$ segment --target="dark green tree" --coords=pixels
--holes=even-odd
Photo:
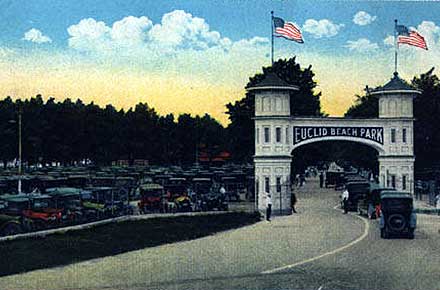
[[[262,68],[263,73],[259,73],[250,78],[247,87],[251,87],[264,79],[264,76],[270,72],[274,72],[283,80],[290,84],[299,86],[299,91],[291,94],[290,99],[291,114],[295,116],[323,116],[324,114],[321,110],[320,99],[321,93],[316,93],[315,90],[317,83],[313,80],[314,76],[311,65],[306,68],[302,68],[296,61],[295,57],[288,59],[281,59],[277,61],[271,66]],[[230,123],[227,128],[227,136],[230,150],[233,152],[233,159],[242,162],[251,162],[254,151],[254,123],[252,119],[254,115],[254,96],[252,92],[247,92],[244,98],[234,103],[230,103],[226,105]]]

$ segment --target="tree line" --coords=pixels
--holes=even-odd
[[[226,130],[221,124],[209,115],[199,116],[192,116],[188,114],[182,114],[176,117],[172,114],[161,116],[146,103],[140,103],[126,111],[122,109],[118,110],[111,105],[102,108],[93,103],[85,104],[80,100],[73,102],[70,98],[58,103],[52,97],[45,102],[40,94],[29,99],[13,101],[10,97],[0,100],[0,159],[4,164],[18,157],[18,131],[17,116],[18,112],[22,111],[22,141],[23,161],[29,164],[43,164],[57,162],[67,165],[85,160],[89,160],[100,165],[109,165],[113,160],[126,159],[130,160],[139,159],[145,159],[157,164],[179,164],[194,163],[196,158],[196,151],[205,150],[207,154],[215,155],[218,151],[227,149],[225,142]]]
[[[197,152],[204,151],[210,158],[225,150],[232,154],[232,162],[251,163],[254,152],[254,94],[248,91],[242,99],[226,105],[226,113],[229,117],[230,123],[226,128],[209,115],[197,116],[182,114],[176,117],[172,114],[161,116],[146,103],[139,103],[134,108],[117,110],[111,104],[102,108],[93,103],[85,104],[80,100],[74,102],[70,99],[58,102],[51,98],[44,102],[40,95],[30,99],[13,101],[9,96],[0,102],[0,161],[17,159],[17,124],[11,124],[9,120],[16,120],[18,110],[22,110],[23,120],[23,160],[31,164],[40,163],[59,162],[69,164],[88,159],[97,164],[109,164],[112,160],[125,159],[146,159],[155,164],[188,164],[195,163]],[[431,167],[437,165],[440,154],[440,90],[440,79],[431,70],[414,78],[411,83],[423,93],[414,100],[414,148],[416,156],[416,168]],[[247,87],[257,84],[270,72],[274,72],[288,84],[298,85],[300,90],[291,94],[291,115],[296,116],[326,116],[321,107],[320,99],[321,93],[315,91],[317,85],[311,65],[303,68],[294,57],[289,59],[280,59],[271,66],[261,68],[262,72],[250,77]],[[298,148],[294,153],[294,171],[302,171],[307,165],[316,164],[320,161],[346,161],[360,167],[371,168],[377,167],[377,152],[373,148],[352,142],[317,142]],[[344,113],[347,118],[361,118],[378,117],[378,101],[376,97],[366,94],[361,96],[356,96],[356,102]]]

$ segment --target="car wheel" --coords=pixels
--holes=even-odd
[[[382,228],[381,231],[381,238],[386,239],[390,238],[389,237],[389,233],[387,229],[386,228]]]
[[[14,235],[22,233],[22,230],[19,224],[13,223],[8,223],[0,232],[0,236],[5,236]]]
[[[48,227],[47,223],[41,220],[35,220],[33,226],[34,224],[34,230],[39,231],[44,230]]]
[[[390,229],[394,231],[399,232],[403,230],[406,227],[407,223],[405,217],[401,214],[393,214],[389,216],[387,220],[387,225],[389,225]]]

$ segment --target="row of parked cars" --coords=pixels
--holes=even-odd
[[[173,212],[227,210],[229,201],[238,201],[249,192],[246,187],[247,173],[250,169],[235,169],[228,173],[226,168],[222,170],[208,170],[201,168],[183,170],[182,168],[164,168],[151,167],[147,168],[104,168],[99,170],[71,168],[46,172],[34,172],[25,176],[22,183],[22,189],[27,194],[17,194],[17,177],[5,172],[0,172],[0,236],[10,235],[20,233],[89,222],[138,212],[142,214],[164,212]],[[253,184],[252,180],[248,183]]]
[[[350,211],[354,211],[371,219],[380,219],[379,224],[381,238],[402,237],[413,239],[415,235],[416,221],[416,215],[413,203],[413,197],[410,193],[398,191],[393,188],[382,187],[378,184],[374,182],[370,182],[354,174],[345,177],[345,189],[349,192],[349,196],[346,207]]]
[[[123,196],[117,191],[110,187],[97,187],[85,189],[62,187],[46,189],[44,193],[17,194],[6,194],[0,195],[0,236],[41,230],[63,226],[78,224],[133,213],[132,209],[128,203],[128,196]]]

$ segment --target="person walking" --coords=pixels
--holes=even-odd
[[[306,181],[306,178],[304,173],[302,174],[300,174],[300,187],[304,186]]]
[[[291,205],[292,211],[293,213],[297,213],[297,211],[295,209],[295,204],[297,203],[297,199],[295,194],[292,190],[291,197]]]
[[[321,171],[319,176],[320,188],[323,188],[324,182],[324,175],[322,171]]]
[[[266,219],[269,223],[271,221],[271,217],[272,207],[272,201],[270,193],[268,193],[266,197]]]
[[[349,193],[347,189],[345,189],[342,194],[342,199],[344,211],[344,214],[347,214],[348,210],[348,203]]]

